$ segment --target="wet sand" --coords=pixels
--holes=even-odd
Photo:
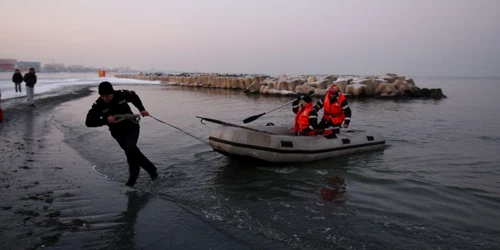
[[[128,189],[121,183],[111,181],[94,171],[92,164],[84,159],[74,150],[64,143],[64,137],[54,124],[51,113],[57,108],[64,108],[63,102],[90,95],[91,91],[87,89],[78,89],[70,93],[59,96],[36,97],[36,108],[25,106],[24,99],[12,100],[5,112],[5,120],[0,133],[0,249],[35,249],[51,247],[57,249],[226,249],[246,249],[251,248],[268,249],[285,249],[290,248],[280,243],[243,231],[234,230],[222,224],[205,220],[185,206],[155,196],[155,183],[150,183],[148,187],[134,190]]]

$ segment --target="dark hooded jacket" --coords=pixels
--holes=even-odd
[[[27,87],[32,87],[32,89],[37,82],[37,77],[35,73],[29,73],[29,72],[24,75],[24,79],[23,79],[26,84]]]
[[[124,90],[118,90],[113,92],[113,96],[112,100],[108,103],[106,103],[99,97],[92,106],[92,107],[88,112],[85,123],[87,127],[98,127],[106,125],[108,126],[111,132],[120,132],[127,131],[127,129],[131,127],[138,126],[138,124],[126,120],[118,123],[108,124],[107,120],[108,116],[111,116],[120,114],[133,114],[128,102],[130,102],[140,111],[144,111],[145,109],[138,95],[134,91]]]
[[[22,83],[23,81],[23,77],[21,73],[17,72],[15,72],[12,77],[12,81],[15,83]]]

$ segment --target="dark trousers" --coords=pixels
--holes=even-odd
[[[318,128],[322,129],[326,129],[327,128],[332,127],[332,132],[335,133],[340,133],[341,122],[340,124],[332,124],[331,121],[328,121],[328,122],[323,119],[318,123]]]
[[[128,183],[134,185],[138,177],[141,167],[146,171],[152,176],[157,174],[157,170],[153,163],[145,156],[142,153],[137,146],[137,143],[139,136],[140,129],[138,125],[134,125],[118,131],[112,131],[112,135],[116,140],[124,151],[126,156],[129,167],[129,178]]]
[[[17,91],[22,92],[21,85],[21,83],[15,83],[15,88],[16,92],[19,92]]]

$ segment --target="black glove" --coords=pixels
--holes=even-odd
[[[305,135],[313,130],[309,129],[311,128],[305,128],[307,129],[302,130],[304,131],[298,132],[298,135],[303,136],[301,135]]]
[[[304,96],[303,94],[297,94],[296,99],[300,101],[300,99],[301,101]]]

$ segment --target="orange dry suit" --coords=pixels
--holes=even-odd
[[[350,123],[351,113],[348,102],[344,95],[342,93],[338,93],[337,97],[331,100],[329,94],[325,95],[324,99],[319,101],[316,105],[316,109],[318,110],[324,107],[324,112],[323,116],[322,121],[330,126],[333,126],[333,129],[339,129],[341,124],[344,122],[348,125]]]
[[[317,125],[317,114],[313,107],[312,103],[308,103],[305,107],[301,108],[296,112],[296,105],[294,102],[294,111],[296,114],[294,128],[294,133],[298,135],[314,135],[316,134],[315,129]]]

